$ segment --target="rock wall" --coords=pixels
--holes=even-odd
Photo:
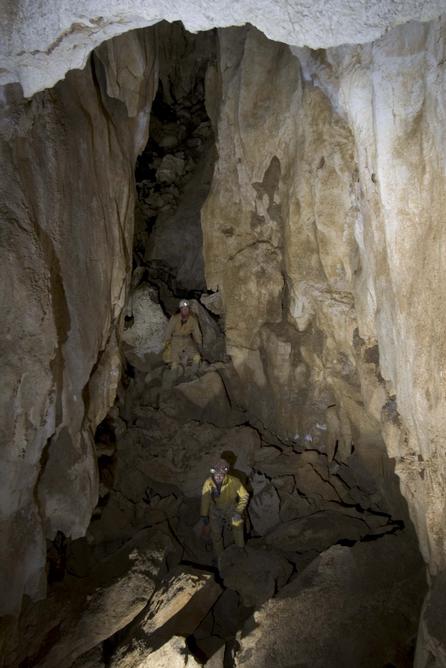
[[[46,538],[53,538],[58,529],[71,537],[83,536],[97,501],[97,470],[93,442],[94,431],[114,400],[120,372],[120,356],[116,339],[131,266],[134,199],[134,168],[136,157],[147,140],[149,110],[156,80],[156,42],[148,31],[129,33],[98,48],[83,71],[72,71],[64,82],[26,102],[16,85],[3,88],[1,144],[3,175],[1,182],[2,218],[1,249],[2,321],[1,350],[3,365],[0,415],[2,452],[1,481],[1,613],[18,611],[23,593],[35,597],[45,593]]]
[[[342,0],[316,0],[309,5],[305,0],[299,0],[291,4],[286,0],[263,0],[257,3],[245,0],[234,3],[222,3],[218,0],[180,0],[169,5],[160,0],[149,3],[138,0],[83,0],[75,6],[68,0],[19,0],[4,2],[0,10],[0,56],[2,61],[0,84],[20,81],[27,96],[53,85],[71,69],[83,67],[91,50],[106,40],[132,29],[150,26],[164,19],[170,22],[181,20],[187,29],[193,32],[211,29],[216,26],[235,26],[249,23],[256,26],[270,38],[291,44],[316,48],[346,44],[358,44],[376,39],[391,27],[413,20],[427,21],[439,15],[444,8],[443,0],[407,0],[398,3],[368,0],[366,12],[361,3],[353,3]]]
[[[327,51],[327,64],[307,61],[308,66],[315,65],[313,80],[320,81],[347,120],[354,134],[360,183],[359,214],[355,232],[360,251],[360,270],[356,283],[356,305],[360,337],[378,342],[380,370],[389,399],[382,409],[383,434],[389,456],[394,457],[403,493],[408,500],[423,554],[434,574],[445,567],[446,536],[445,531],[446,507],[443,491],[445,482],[442,461],[445,428],[444,401],[446,397],[444,340],[442,334],[445,324],[444,297],[444,171],[445,147],[444,108],[446,91],[444,66],[446,22],[442,19],[425,25],[418,24],[397,29],[371,46]]]
[[[385,489],[391,479],[389,457],[393,458],[426,561],[434,573],[444,568],[445,538],[444,478],[441,452],[444,430],[443,330],[444,326],[443,236],[444,198],[444,21],[401,27],[371,45],[312,52],[269,42],[253,28],[220,31],[217,79],[223,102],[215,119],[218,156],[211,192],[202,213],[207,287],[220,292],[224,301],[228,349],[245,388],[244,400],[252,415],[288,442],[325,449],[330,457],[347,458],[352,442]]]
[[[243,398],[253,420],[273,431],[281,440],[300,448],[316,448],[341,462],[351,455],[353,442],[374,472],[382,471],[388,458],[384,450],[378,415],[364,406],[362,382],[368,380],[384,402],[386,395],[379,376],[376,342],[364,342],[358,333],[354,276],[360,260],[355,234],[357,214],[358,176],[352,132],[322,91],[302,80],[299,62],[286,45],[271,43],[254,28],[225,30],[220,32],[219,86],[223,102],[216,122],[218,158],[211,191],[202,213],[207,287],[221,293],[225,314],[227,347],[243,386]],[[392,477],[389,470],[383,489]]]

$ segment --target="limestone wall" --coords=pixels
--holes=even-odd
[[[347,456],[352,441],[386,487],[388,457],[394,458],[402,489],[419,536],[422,552],[433,573],[444,567],[445,541],[444,477],[441,452],[444,439],[444,308],[444,225],[444,21],[401,27],[370,46],[330,49],[326,52],[295,50],[268,41],[253,28],[220,31],[219,83],[223,102],[216,123],[218,156],[212,190],[202,213],[207,286],[221,292],[225,306],[227,346],[245,386],[245,402],[252,414],[283,438],[312,447],[338,447],[337,458]]]
[[[2,287],[2,386],[0,411],[2,458],[0,473],[2,538],[0,542],[1,613],[17,611],[23,593],[35,597],[45,592],[46,537],[53,538],[58,529],[75,538],[84,534],[97,500],[96,460],[92,439],[94,430],[114,400],[120,372],[120,360],[116,337],[131,264],[134,202],[133,172],[136,156],[147,140],[148,114],[156,80],[156,46],[149,32],[133,32],[99,48],[83,72],[71,72],[64,82],[26,102],[15,85],[4,88],[1,145],[3,173],[1,181],[2,221],[0,283]]]

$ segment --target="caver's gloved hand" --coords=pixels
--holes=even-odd
[[[170,340],[166,340],[163,347],[162,356],[164,363],[169,364],[172,362],[172,357],[171,340],[169,339]]]
[[[241,521],[242,519],[242,517],[240,513],[233,513],[232,518],[231,518],[233,523],[237,523]]]
[[[209,539],[210,534],[209,517],[207,516],[201,516],[200,518],[201,526],[201,530],[200,534],[202,539],[207,540]]]

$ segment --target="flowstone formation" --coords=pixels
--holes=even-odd
[[[179,25],[129,33],[99,46],[82,71],[71,72],[54,88],[26,100],[15,83],[4,88],[2,144],[6,174],[1,186],[5,221],[3,282],[20,306],[19,314],[6,301],[3,349],[6,362],[2,430],[5,445],[2,492],[2,612],[23,615],[2,621],[4,665],[141,665],[145,660],[216,665],[304,664],[411,665],[424,582],[423,568],[414,542],[412,520],[431,586],[423,605],[415,661],[417,668],[446,663],[442,609],[445,588],[444,403],[444,193],[445,19],[384,29],[412,18],[427,20],[439,13],[437,5],[376,5],[367,21],[340,21],[343,12],[309,10],[295,19],[278,3],[269,7],[269,32],[289,43],[272,42],[254,26],[232,27],[189,38]],[[18,10],[5,41],[13,55],[1,70],[8,81],[22,80],[27,95],[62,77],[74,64],[83,64],[95,41],[133,25],[157,21],[156,6],[140,13],[135,1],[120,15],[114,2],[78,17],[67,8],[65,31],[49,17],[32,56],[17,42]],[[242,555],[229,545],[219,565],[194,533],[200,486],[214,457],[223,455],[250,487],[249,541]],[[203,362],[196,375],[188,367],[175,386],[168,385],[161,355],[164,329],[181,296],[190,298],[204,335]],[[243,1],[230,17],[190,9],[186,24],[201,27],[245,22]],[[32,603],[45,593],[45,541],[48,540],[49,599]],[[263,28],[263,5],[248,18]],[[180,1],[172,18],[181,18],[186,8]],[[288,654],[281,650],[299,638]]]

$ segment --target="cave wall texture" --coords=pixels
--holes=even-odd
[[[2,354],[5,369],[2,393],[2,572],[8,571],[2,612],[17,611],[22,594],[42,595],[45,540],[59,530],[76,538],[84,533],[98,494],[91,434],[113,401],[120,365],[117,339],[129,281],[134,203],[133,165],[147,138],[149,110],[157,79],[155,32],[126,30],[180,18],[190,30],[252,22],[255,27],[219,29],[217,62],[206,74],[207,105],[217,139],[218,154],[211,191],[202,212],[206,287],[222,293],[228,350],[244,389],[242,400],[252,419],[287,442],[327,448],[329,457],[348,457],[352,443],[385,489],[393,461],[434,587],[420,633],[436,655],[446,651],[435,641],[435,597],[444,587],[446,532],[444,445],[445,222],[445,19],[439,18],[442,2],[370,3],[368,17],[344,2],[296,4],[291,16],[286,3],[231,3],[224,12],[219,3],[179,2],[169,11],[154,4],[144,9],[136,2],[62,4],[56,13],[51,3],[21,3],[3,13],[2,98],[2,191]],[[81,71],[92,48],[123,31],[124,35],[100,46]],[[289,45],[270,41],[257,28]]]
[[[445,386],[442,369],[444,365],[443,260],[444,174],[444,21],[400,27],[372,45],[331,49],[323,54],[299,50],[303,68],[287,46],[270,42],[254,29],[221,31],[219,67],[222,104],[217,124],[218,156],[211,192],[202,214],[207,287],[221,291],[225,308],[227,346],[237,370],[245,382],[245,403],[259,419],[287,439],[317,444],[330,428],[345,454],[352,439],[372,457],[382,439],[395,463],[419,536],[422,550],[434,573],[444,567],[444,474],[439,464],[443,443]]]
[[[19,609],[22,592],[36,597],[45,593],[44,565],[46,557],[46,537],[53,538],[58,529],[75,538],[84,534],[97,501],[96,457],[93,445],[94,430],[114,401],[120,373],[120,360],[116,332],[125,299],[132,254],[134,195],[133,173],[136,157],[147,141],[148,113],[156,85],[156,49],[147,32],[135,31],[99,48],[84,70],[70,73],[62,84],[24,101],[16,85],[6,86],[2,122],[2,262],[1,267],[3,384],[0,409],[2,453],[1,480],[2,539],[1,543],[2,613]]]

